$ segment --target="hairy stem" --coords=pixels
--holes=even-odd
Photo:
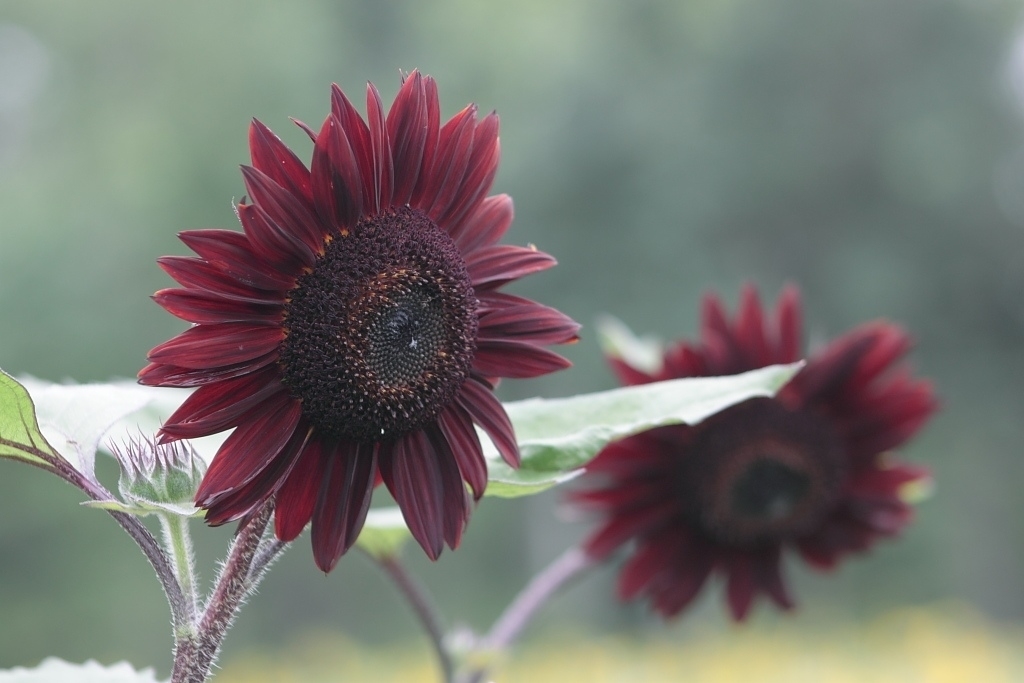
[[[164,535],[165,547],[172,560],[174,569],[189,611],[188,623],[176,625],[176,638],[187,634],[182,630],[193,631],[195,615],[198,610],[198,600],[194,568],[194,553],[188,525],[189,521],[187,517],[165,514],[158,514]]]
[[[262,579],[263,575],[269,568],[280,556],[280,555],[291,543],[282,541],[272,537],[262,542],[257,551],[250,568],[249,575],[250,582],[257,583]]]
[[[250,573],[254,559],[269,521],[273,508],[273,500],[267,503],[239,529],[230,548],[213,592],[203,611],[194,637],[183,639],[176,651],[171,683],[204,683],[215,660],[227,631],[246,596],[255,586]]]
[[[445,644],[445,635],[441,616],[425,587],[408,572],[395,556],[379,557],[373,556],[393,582],[410,605],[426,632],[436,653],[445,683],[452,683],[454,674],[454,666],[451,655]]]

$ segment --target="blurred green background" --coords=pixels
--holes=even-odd
[[[560,267],[519,284],[517,291],[559,308],[587,325],[582,342],[566,352],[576,367],[544,380],[502,384],[504,399],[598,390],[612,386],[589,325],[600,312],[613,312],[637,330],[671,338],[695,333],[700,292],[714,287],[733,305],[742,281],[755,281],[770,301],[787,280],[803,287],[810,339],[824,340],[875,316],[901,321],[919,340],[913,364],[938,384],[944,409],[905,454],[933,468],[938,490],[900,543],[886,543],[827,577],[788,565],[803,609],[786,621],[855,623],[899,607],[962,600],[995,620],[1024,620],[1024,419],[1024,49],[1017,45],[1022,6],[1017,0],[635,0],[524,0],[499,4],[474,0],[306,0],[288,3],[193,0],[159,3],[124,0],[6,0],[0,7],[0,364],[8,373],[84,381],[135,375],[148,349],[184,328],[147,298],[169,282],[154,262],[159,255],[187,253],[174,234],[193,227],[236,227],[230,204],[244,193],[237,164],[247,162],[246,129],[251,116],[265,121],[308,160],[310,145],[288,116],[318,125],[326,114],[332,80],[360,103],[365,80],[374,81],[390,103],[403,70],[418,68],[438,78],[445,118],[470,101],[501,113],[503,163],[494,189],[514,196],[518,217],[506,241],[535,244],[559,258]],[[0,462],[0,667],[35,663],[46,654],[169,667],[169,620],[157,583],[129,539],[104,514],[78,509],[79,493],[31,468]],[[326,577],[315,569],[304,537],[272,573],[227,640],[224,662],[256,649],[268,653],[309,633],[336,632],[357,642],[394,645],[420,638],[410,614],[365,559],[353,553]],[[461,549],[432,564],[413,551],[408,560],[450,614],[483,629],[529,575],[587,529],[582,523],[557,523],[559,496],[516,501],[484,500]],[[546,610],[538,629],[571,628],[603,633],[686,632],[686,623],[722,623],[718,585],[678,625],[662,626],[639,605],[616,606],[609,567]],[[201,559],[209,569],[231,532],[196,528]],[[762,607],[754,622],[780,619]]]

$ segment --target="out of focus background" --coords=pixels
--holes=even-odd
[[[83,381],[135,376],[148,349],[184,328],[147,298],[170,282],[154,263],[158,255],[187,253],[174,234],[190,227],[236,227],[230,203],[244,192],[237,164],[247,162],[246,131],[251,116],[263,120],[308,160],[311,145],[288,117],[318,125],[329,110],[329,84],[336,81],[359,103],[367,79],[391,102],[402,70],[418,68],[438,79],[445,118],[471,101],[500,113],[503,161],[494,189],[514,196],[518,217],[506,241],[535,244],[559,258],[560,267],[522,282],[515,290],[563,310],[587,325],[581,343],[565,351],[576,367],[540,381],[502,383],[504,399],[563,395],[612,387],[590,324],[603,311],[616,314],[636,330],[669,339],[695,333],[701,292],[715,288],[733,305],[742,282],[755,282],[771,302],[785,281],[803,287],[809,339],[821,341],[877,316],[902,322],[919,341],[912,363],[938,385],[944,409],[903,455],[932,468],[938,486],[906,534],[826,576],[786,565],[802,608],[788,617],[761,606],[741,634],[768,628],[854,630],[895,613],[970,614],[982,633],[1016,633],[1024,619],[1024,58],[1024,9],[1018,0],[652,0],[390,1],[310,0],[289,3],[6,0],[0,7],[0,367],[13,374]],[[30,467],[3,461],[0,465],[0,667],[34,664],[45,655],[132,661],[168,674],[170,639],[165,601],[140,553],[108,517],[78,508],[79,493]],[[254,659],[291,655],[305,663],[345,648],[425,648],[410,613],[365,559],[353,552],[327,577],[316,570],[304,536],[271,574],[225,643],[225,676]],[[586,523],[565,521],[557,492],[522,501],[484,500],[461,547],[434,564],[409,551],[409,563],[451,615],[483,629],[531,574],[586,531]],[[722,616],[720,585],[705,593],[696,609],[668,626],[650,617],[644,605],[616,605],[611,566],[552,603],[535,626],[534,637],[617,638],[683,653],[709,635],[740,637]],[[210,568],[231,532],[196,527],[201,560]]]

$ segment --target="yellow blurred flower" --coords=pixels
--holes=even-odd
[[[796,622],[764,624],[712,632],[696,628],[685,634],[639,640],[625,636],[588,638],[575,632],[553,635],[518,649],[493,676],[495,683],[563,683],[583,680],[589,683],[674,683],[678,681],[725,683],[937,683],[1012,683],[1024,680],[1024,625],[991,622],[966,606],[945,606],[895,611],[865,624],[839,624],[818,628]],[[227,663],[217,678],[218,683],[331,683],[338,681],[389,683],[438,683],[439,675],[427,645],[380,647],[361,646],[340,635],[320,633],[308,636],[282,652],[250,653]]]

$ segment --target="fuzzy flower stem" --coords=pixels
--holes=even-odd
[[[198,607],[198,601],[194,568],[194,553],[188,525],[188,518],[175,515],[158,514],[164,535],[166,549],[170,555],[183,595],[186,601],[189,612],[187,624],[180,624],[176,626],[176,638],[183,634],[182,627],[186,626],[191,630]]]
[[[451,683],[454,679],[454,667],[451,655],[445,644],[445,635],[441,616],[425,587],[410,574],[398,560],[396,556],[386,556],[378,558],[373,557],[393,582],[412,608],[428,635],[437,656],[445,683]]]
[[[252,565],[271,516],[274,505],[272,499],[239,529],[230,548],[213,592],[199,621],[196,636],[182,640],[176,650],[171,683],[203,683],[207,678],[227,631],[243,601],[255,586],[251,573]]]
[[[489,632],[482,640],[481,649],[488,652],[498,652],[512,645],[541,607],[558,591],[580,576],[587,570],[595,566],[596,562],[579,547],[572,547],[533,577],[494,624]],[[487,673],[486,667],[471,671],[461,680],[467,683],[482,683]]]
[[[249,573],[249,579],[254,585],[260,581],[263,575],[275,561],[279,558],[281,553],[291,544],[287,542],[281,541],[274,537],[272,537],[262,542],[253,560]]]

